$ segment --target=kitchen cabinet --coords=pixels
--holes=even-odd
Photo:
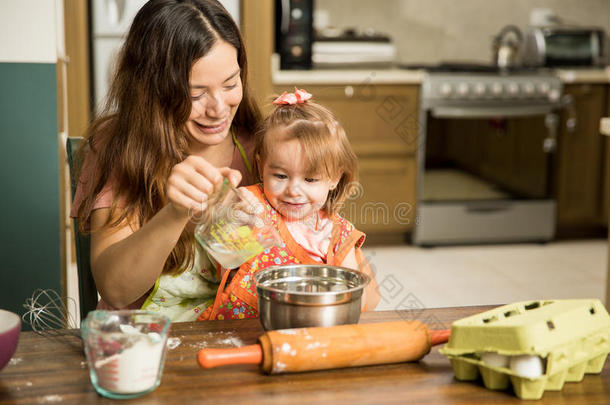
[[[604,156],[603,187],[602,210],[602,222],[607,225],[609,223],[610,197],[610,128],[607,126],[602,129],[602,134],[607,136],[602,136],[604,145]],[[606,115],[605,113],[606,123],[610,118],[610,86],[606,86]],[[610,304],[609,300],[606,304]]]
[[[564,109],[561,114],[557,162],[556,179],[557,213],[557,223],[559,234],[579,229],[600,227],[604,224],[602,208],[602,197],[604,145],[604,140],[599,134],[599,121],[606,113],[606,96],[607,86],[602,84],[575,84],[566,86],[564,90],[565,95],[572,98],[572,105]],[[571,119],[575,119],[573,127],[569,125]]]
[[[248,64],[248,84],[253,91],[253,95],[258,103],[263,109],[264,112],[268,112],[269,106],[268,97],[272,92],[271,65],[271,55],[273,51],[274,43],[274,0],[267,0],[245,1],[240,1],[241,7],[241,15],[240,22],[244,43],[247,50]]]
[[[600,123],[600,132],[602,133],[606,147],[606,152],[608,152],[608,140],[610,136],[610,92],[609,90],[607,100],[608,104],[607,114]],[[603,201],[605,210],[606,220],[608,220],[608,212],[610,181],[610,160],[606,158],[605,161],[605,176],[604,201]],[[609,237],[608,252],[608,258],[606,284],[606,299],[605,303],[607,308],[610,308],[610,239]],[[607,222],[609,226],[610,231],[610,223]]]
[[[415,85],[381,85],[366,83],[355,85],[310,85],[306,83],[294,83],[299,87],[304,88],[313,94],[314,100],[330,109],[345,129],[348,137],[359,160],[359,182],[346,202],[342,213],[360,229],[369,235],[371,240],[388,241],[388,237],[403,241],[405,233],[413,228],[415,217],[415,192],[418,119],[417,114],[419,88]],[[274,91],[279,94],[287,89],[276,85]]]

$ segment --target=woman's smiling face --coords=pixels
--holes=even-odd
[[[186,124],[188,130],[192,137],[192,141],[199,146],[208,146],[220,144],[229,134],[231,124],[243,96],[239,65],[237,59],[237,50],[226,41],[219,40],[207,54],[195,62],[191,70],[189,83],[192,102],[192,109]]]

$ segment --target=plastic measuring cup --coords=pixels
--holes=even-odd
[[[225,178],[219,191],[212,195],[207,209],[203,212],[201,220],[195,231],[195,236],[198,241],[207,251],[223,268],[228,269],[236,268],[257,254],[261,253],[264,249],[280,243],[279,237],[273,226],[267,223],[259,216],[263,209],[262,204],[258,205],[244,199],[231,183]]]
[[[154,390],[160,385],[170,322],[167,316],[152,312],[137,310],[105,311],[97,310],[89,313],[80,326],[92,384],[101,396],[117,399],[124,399],[138,397]]]

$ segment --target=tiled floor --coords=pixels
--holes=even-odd
[[[382,298],[377,310],[408,309],[416,306],[437,307],[512,303],[516,301],[538,299],[585,298],[600,298],[604,303],[605,297],[607,254],[607,239],[564,241],[542,244],[524,244],[480,246],[422,248],[410,246],[398,247],[371,247],[364,250],[374,266]]]

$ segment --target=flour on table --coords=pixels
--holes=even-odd
[[[238,347],[240,347],[244,345],[243,341],[237,337],[233,336],[232,336],[225,339],[219,341],[218,343],[226,345],[230,345],[228,344]]]
[[[58,395],[47,395],[39,400],[38,402],[43,403],[48,403],[61,402],[63,401],[63,397]]]
[[[168,349],[172,350],[179,346],[181,343],[181,339],[178,337],[171,337],[173,338],[168,338],[167,345]]]
[[[218,345],[240,347],[245,345],[243,341],[232,333],[230,332],[221,334],[217,333],[207,333],[203,339],[205,340],[188,346],[192,347],[201,349],[209,347],[214,347]]]
[[[16,365],[22,362],[23,359],[21,358],[12,358],[11,360],[10,358],[9,365],[12,365],[10,366],[15,365]]]

